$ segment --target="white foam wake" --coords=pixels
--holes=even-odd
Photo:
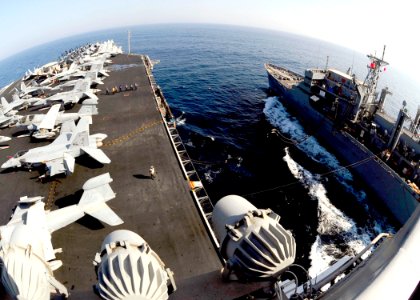
[[[327,197],[327,192],[321,181],[321,176],[314,175],[300,165],[291,158],[286,148],[286,154],[283,159],[287,164],[293,176],[297,179],[306,187],[311,198],[318,201],[318,218],[317,235],[316,240],[312,246],[310,252],[311,266],[309,270],[311,276],[318,274],[330,266],[330,264],[340,258],[345,254],[352,256],[364,249],[377,234],[387,231],[394,232],[393,228],[375,219],[373,228],[363,227],[357,227],[354,221],[333,205]],[[296,142],[296,146],[302,151],[306,153],[312,159],[322,164],[327,166],[332,170],[339,170],[334,173],[337,180],[344,186],[346,190],[354,195],[359,201],[364,202],[366,196],[363,191],[359,191],[353,188],[352,183],[353,179],[351,173],[346,169],[342,167],[336,158],[318,143],[314,137],[308,137],[297,119],[291,116],[285,109],[277,97],[271,97],[266,99],[264,113],[271,124],[280,130],[292,140]],[[369,250],[363,257],[363,258],[370,254]]]
[[[182,112],[182,113],[179,117],[178,116],[175,120],[177,126],[180,126],[185,125],[186,121],[186,117],[185,119],[184,114],[186,113]]]
[[[270,97],[266,99],[265,107],[263,111],[269,122],[283,133],[289,136],[291,140],[295,141],[297,147],[308,155],[311,159],[329,167],[332,170],[336,170],[334,173],[337,179],[344,186],[347,191],[351,193],[361,201],[365,201],[366,195],[363,191],[358,191],[353,188],[351,184],[353,180],[352,174],[347,169],[343,168],[335,156],[327,151],[326,149],[319,144],[315,137],[307,135],[297,119],[291,116],[285,109],[277,97]]]
[[[357,227],[354,221],[333,205],[331,203],[327,196],[327,191],[319,179],[292,159],[287,148],[285,150],[286,154],[283,159],[287,164],[293,176],[297,179],[309,190],[309,194],[311,198],[318,201],[318,208],[319,220],[317,229],[318,235],[315,242],[311,248],[310,256],[311,262],[311,266],[308,273],[313,277],[329,267],[332,262],[343,256],[343,250],[347,254],[353,255],[361,251],[370,243],[371,237],[367,231]]]

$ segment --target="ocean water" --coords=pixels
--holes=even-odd
[[[362,80],[366,74],[367,58],[362,54],[325,42],[281,32],[250,28],[210,25],[154,25],[131,28],[131,52],[147,54],[154,60],[161,60],[154,68],[155,78],[162,89],[177,119],[178,129],[192,159],[213,202],[228,194],[242,195],[259,208],[269,207],[281,216],[281,224],[293,232],[297,243],[297,262],[309,270],[314,275],[345,254],[355,254],[380,232],[397,230],[392,221],[377,203],[375,197],[366,193],[366,187],[346,169],[327,175],[321,175],[342,167],[342,163],[313,137],[308,137],[304,129],[293,115],[289,114],[276,98],[268,94],[268,80],[263,66],[266,61],[287,67],[299,73],[310,67],[323,67],[329,55],[329,65],[345,71],[351,66]],[[72,37],[50,43],[18,54],[0,62],[0,87],[19,78],[28,70],[54,60],[64,51],[89,42],[113,39],[127,51],[127,29],[115,29]],[[381,86],[389,85],[393,93],[386,105],[386,111],[393,115],[397,113],[403,100],[407,100],[409,110],[415,115],[419,101],[414,98],[420,93],[415,84],[394,68],[391,65],[381,78]],[[270,133],[273,128],[279,129],[287,138],[282,139]],[[290,140],[304,141],[296,147]]]

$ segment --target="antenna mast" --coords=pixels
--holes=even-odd
[[[368,73],[364,81],[363,85],[365,86],[366,92],[362,100],[361,105],[363,109],[366,108],[366,104],[371,103],[375,100],[376,94],[376,90],[380,74],[384,68],[383,67],[387,66],[388,62],[384,61],[384,57],[386,46],[384,46],[382,56],[382,58],[379,58],[374,55],[366,55],[370,59],[370,63],[367,67],[368,69]]]
[[[131,32],[132,31],[128,30],[128,54],[131,54]]]

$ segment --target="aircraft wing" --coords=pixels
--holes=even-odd
[[[77,93],[73,92],[64,92],[62,93],[58,93],[46,99],[46,100],[51,101],[58,101],[62,100],[64,104],[72,103],[76,103],[79,101],[79,97],[77,97]]]
[[[83,94],[91,99],[96,100],[98,100],[98,98],[94,93],[90,92],[84,92]]]
[[[119,225],[123,223],[122,219],[104,202],[97,202],[94,206],[90,206],[85,212],[93,217],[98,219],[106,223],[111,226],[115,226]]]
[[[81,147],[81,151],[82,150],[90,156],[99,162],[103,164],[107,164],[111,162],[111,161],[105,154],[101,149],[94,148],[88,147]]]
[[[62,100],[63,100],[64,104],[73,103],[73,104],[78,102],[80,98],[78,97],[76,93],[69,93],[68,95],[64,96]]]
[[[79,116],[84,116],[82,115],[89,116],[96,115],[98,114],[98,110],[96,105],[85,105],[85,101],[86,102],[85,100],[81,107],[79,111],[78,112]]]
[[[45,116],[39,126],[40,129],[46,129],[50,130],[54,129],[56,120],[58,115],[58,114],[61,104],[57,104],[53,105]]]
[[[60,159],[56,159],[46,162],[46,167],[48,168],[50,177],[51,176],[53,176],[57,174],[64,173],[67,171],[65,164],[65,160],[62,158],[58,158]]]
[[[89,89],[91,85],[91,81],[89,79],[85,80],[86,79],[82,79],[77,81],[74,87],[74,91],[76,91],[80,92],[85,91]]]

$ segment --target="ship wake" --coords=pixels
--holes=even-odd
[[[365,191],[357,190],[352,186],[353,177],[351,173],[346,169],[342,167],[336,157],[319,144],[315,137],[307,135],[297,119],[291,116],[285,109],[277,97],[270,97],[266,99],[264,113],[270,123],[277,128],[283,133],[289,136],[298,149],[304,152],[313,160],[318,163],[326,166],[330,169],[333,170],[336,178],[343,186],[346,190],[355,196],[360,202],[364,202],[366,198]]]
[[[287,148],[283,158],[293,176],[306,188],[311,199],[318,201],[318,223],[316,240],[311,248],[310,255],[311,262],[310,275],[314,277],[344,255],[352,256],[361,251],[373,238],[387,227],[387,231],[393,231],[381,220],[371,220],[363,225],[358,224],[351,218],[332,204],[327,195],[327,191],[322,182],[324,177],[313,174],[293,160]],[[348,192],[352,194],[369,210],[366,203],[366,194],[362,191],[354,188],[352,174],[340,164],[336,157],[321,146],[313,136],[308,136],[296,118],[292,117],[285,109],[277,97],[268,97],[265,104],[264,113],[270,123],[288,137],[288,141],[316,162],[328,167],[333,172],[336,179],[344,188]]]
[[[310,254],[311,266],[309,270],[309,274],[314,277],[327,268],[334,262],[345,255],[353,256],[365,248],[370,243],[371,237],[369,230],[366,228],[358,228],[355,222],[332,204],[327,196],[327,191],[317,176],[312,174],[293,160],[286,147],[283,159],[287,164],[293,176],[297,179],[307,188],[309,196],[314,200],[318,201],[318,221],[316,242],[312,245]]]

